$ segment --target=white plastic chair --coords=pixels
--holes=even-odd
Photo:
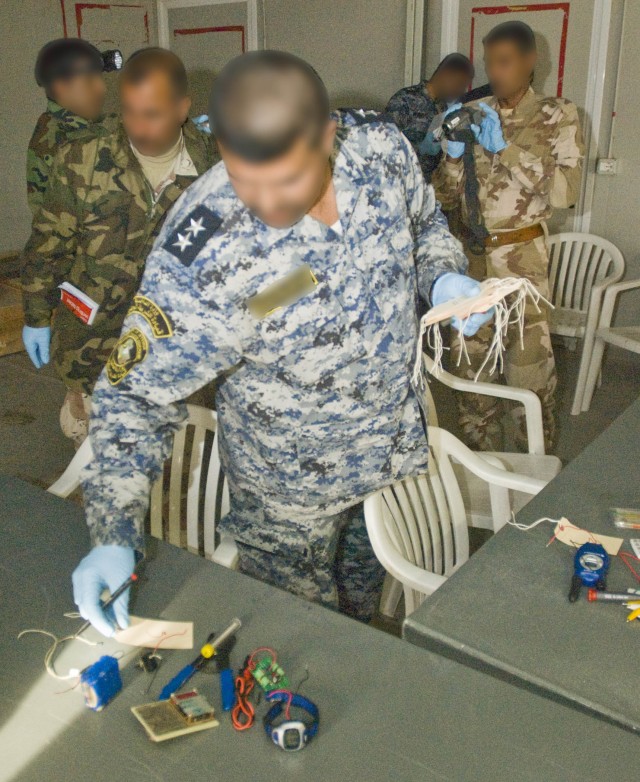
[[[493,383],[477,382],[455,376],[441,369],[436,375],[434,360],[423,352],[423,361],[425,372],[428,376],[459,392],[473,393],[511,400],[524,406],[529,453],[482,452],[481,456],[495,467],[505,469],[517,474],[525,474],[546,484],[560,472],[563,463],[557,457],[545,454],[541,402],[533,391]],[[466,521],[468,526],[496,531],[502,527],[513,513],[517,513],[530,499],[526,492],[503,492],[497,497],[491,494],[490,486],[472,470],[467,469],[464,463],[454,463],[453,468],[467,514]],[[386,616],[394,618],[402,591],[402,585],[389,575],[385,581],[380,603],[380,612]],[[425,397],[429,427],[438,427],[437,412],[429,385],[425,382]]]
[[[219,545],[215,545],[216,522],[229,511],[229,498],[227,485],[219,462],[216,417],[215,411],[193,405],[187,405],[188,416],[183,427],[175,433],[168,469],[152,486],[150,497],[150,534],[160,539],[164,539],[164,497],[168,495],[167,541],[177,546],[183,546],[182,519],[183,479],[188,464],[188,483],[186,497],[186,548],[196,553],[200,552],[199,536],[202,525],[204,555],[221,565],[231,568],[237,567],[238,556],[235,540],[223,537]],[[49,492],[66,498],[80,486],[80,472],[93,458],[90,440],[86,438],[61,477],[49,488]],[[209,457],[204,486],[202,486],[202,478],[207,452]],[[192,438],[187,436],[192,429]],[[207,438],[211,442],[207,448]],[[190,441],[190,451],[186,448]]]
[[[589,410],[597,382],[600,376],[605,344],[611,344],[623,349],[640,354],[640,325],[623,327],[612,327],[611,324],[618,296],[627,291],[640,288],[640,279],[624,281],[610,286],[605,294],[599,321],[593,335],[593,348],[589,364],[582,402],[581,410],[585,412]]]
[[[476,382],[455,376],[443,370],[435,374],[435,364],[429,355],[423,354],[424,368],[430,377],[459,392],[479,394],[515,401],[524,407],[529,450],[528,454],[505,452],[482,452],[483,457],[488,457],[496,463],[515,473],[521,473],[546,482],[557,476],[563,465],[558,457],[545,454],[541,403],[536,394],[529,390],[494,383]],[[469,526],[497,531],[513,513],[517,513],[529,500],[528,496],[515,492],[509,495],[509,500],[502,510],[502,517],[497,523],[494,509],[492,509],[487,484],[461,464],[455,467],[457,477],[469,515]],[[428,384],[424,383],[429,425],[438,426],[437,413]]]
[[[554,307],[549,316],[551,333],[576,340],[582,338],[583,344],[580,365],[571,414],[576,415],[581,412],[584,392],[594,341],[594,332],[600,315],[603,294],[607,288],[622,278],[625,270],[625,262],[621,251],[609,241],[594,235],[569,232],[548,236],[549,262],[549,277],[551,300]]]
[[[502,508],[508,489],[535,495],[546,485],[544,481],[512,473],[471,450],[445,430],[429,426],[428,433],[430,448],[429,473],[414,477],[406,478],[369,496],[364,503],[365,522],[374,552],[386,570],[404,589],[406,615],[412,613],[424,599],[438,588],[469,559],[468,521],[467,513],[454,468],[454,460],[489,484],[492,498],[497,508]]]

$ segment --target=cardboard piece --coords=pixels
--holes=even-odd
[[[130,627],[115,632],[114,639],[118,642],[132,646],[163,649],[193,649],[193,622],[179,622],[164,620],[150,619],[134,616],[130,616]]]
[[[599,543],[612,557],[617,555],[624,540],[620,538],[597,534],[576,527],[567,519],[563,517],[557,523],[555,529],[555,538],[561,542],[572,547],[578,547],[588,542]]]

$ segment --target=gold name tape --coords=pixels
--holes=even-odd
[[[246,301],[247,306],[251,314],[257,319],[261,319],[281,308],[292,304],[312,292],[319,282],[308,264],[304,264],[286,277],[272,284]]]
[[[148,352],[149,344],[145,334],[137,328],[133,328],[122,335],[109,357],[106,367],[107,376],[111,385],[116,385],[130,372],[133,367],[144,360]]]
[[[173,335],[173,329],[172,324],[169,318],[157,304],[148,298],[138,294],[134,298],[129,314],[137,313],[141,315],[148,323],[155,338],[167,338]]]

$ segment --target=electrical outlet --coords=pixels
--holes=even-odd
[[[618,173],[618,163],[617,159],[613,158],[603,158],[597,160],[597,173],[603,175],[614,175]]]

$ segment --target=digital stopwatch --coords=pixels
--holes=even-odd
[[[574,559],[574,568],[569,595],[569,601],[574,602],[578,599],[582,585],[602,590],[606,589],[606,576],[610,562],[610,558],[603,546],[597,543],[587,542],[577,549]]]

